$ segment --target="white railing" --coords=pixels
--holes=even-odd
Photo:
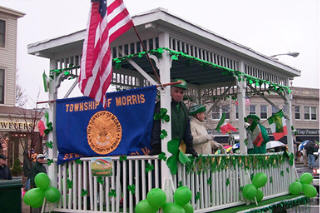
[[[126,160],[120,160],[120,157],[109,157],[112,159],[113,173],[111,177],[104,177],[99,180],[97,176],[92,176],[90,165],[90,158],[82,158],[79,164],[74,161],[63,164],[58,166],[58,178],[57,186],[61,193],[62,197],[55,211],[68,212],[134,212],[135,205],[141,200],[145,199],[147,192],[156,187],[161,187],[160,179],[161,171],[161,160],[156,156],[128,156]],[[222,170],[214,170],[200,168],[199,163],[195,163],[192,171],[179,163],[177,175],[173,175],[174,186],[185,185],[191,189],[193,195],[191,202],[197,212],[205,212],[240,205],[244,203],[240,191],[240,187],[250,182],[249,176],[258,172],[265,172],[268,177],[268,182],[262,189],[266,198],[270,198],[288,193],[288,187],[290,183],[294,181],[294,168],[289,165],[288,161],[285,161],[277,167],[273,167],[256,169],[245,169],[237,164]],[[223,155],[209,155],[205,157],[215,158],[225,156]],[[134,195],[127,187],[135,185]],[[154,169],[148,172],[145,170],[152,165]],[[269,182],[271,176],[274,182]]]

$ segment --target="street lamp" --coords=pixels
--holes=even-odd
[[[292,56],[293,57],[297,57],[299,54],[299,52],[290,52],[286,53],[278,54],[270,56],[270,57],[274,57],[273,58],[278,56],[285,55]]]

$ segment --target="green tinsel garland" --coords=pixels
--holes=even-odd
[[[223,75],[231,74],[239,81],[246,80],[247,84],[251,85],[255,84],[256,86],[260,86],[264,84],[268,85],[268,91],[276,92],[276,93],[280,92],[284,92],[291,93],[289,87],[281,85],[249,75],[245,73],[219,65],[201,59],[196,57],[191,56],[185,53],[172,50],[168,48],[158,48],[147,51],[143,51],[138,53],[127,55],[122,57],[114,58],[113,61],[115,64],[115,68],[117,69],[121,68],[121,64],[125,62],[129,59],[137,58],[141,58],[148,53],[157,56],[159,59],[165,51],[169,52],[172,60],[179,60],[179,56],[199,63],[204,67],[211,67],[215,69],[221,69]],[[79,68],[79,66],[73,66],[71,63],[68,68],[50,70],[50,78],[52,79],[56,76],[60,75],[62,72],[69,79],[76,77],[68,71]]]

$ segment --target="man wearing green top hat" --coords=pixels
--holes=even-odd
[[[191,107],[190,108],[189,113],[192,117],[190,122],[191,128],[191,133],[193,137],[193,142],[195,151],[200,154],[214,154],[218,149],[222,151],[222,153],[224,153],[224,149],[222,145],[216,142],[214,142],[212,136],[209,135],[206,128],[204,123],[206,107],[203,105],[195,105]]]
[[[245,118],[243,119],[248,123],[248,127],[246,128],[247,132],[247,148],[248,154],[262,154],[266,153],[266,144],[269,140],[269,137],[266,128],[262,125],[260,123],[260,118],[254,114],[250,114]]]
[[[172,99],[171,104],[171,115],[172,135],[172,139],[178,139],[182,144],[182,140],[186,147],[186,153],[193,154],[191,155],[198,156],[193,147],[193,140],[190,129],[190,122],[187,108],[183,101],[184,94],[187,89],[187,82],[182,79],[176,79],[172,81],[181,83],[171,86],[171,95]],[[151,150],[149,155],[156,155],[161,153],[161,142],[160,135],[161,129],[160,120],[154,120],[151,138]],[[155,113],[160,113],[160,103],[158,102],[155,108]]]

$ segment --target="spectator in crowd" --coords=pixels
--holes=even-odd
[[[191,155],[198,156],[193,147],[193,140],[190,129],[190,125],[189,114],[186,106],[183,102],[183,98],[184,94],[187,89],[187,84],[185,80],[179,79],[175,79],[174,82],[181,82],[178,84],[176,84],[171,87],[171,95],[172,99],[171,104],[171,115],[170,120],[171,118],[172,132],[172,139],[178,139],[180,142],[180,146],[183,147],[185,146],[186,153],[193,154]],[[155,120],[153,124],[151,139],[151,150],[149,155],[156,155],[161,153],[161,142],[160,135],[161,129],[160,120]],[[160,103],[158,102],[155,108],[155,113],[160,113]]]
[[[190,108],[189,112],[192,117],[190,122],[191,128],[191,132],[193,139],[194,148],[197,153],[202,154],[212,154],[216,152],[219,148],[221,151],[225,151],[224,150],[223,146],[219,143],[213,141],[212,136],[209,135],[205,126],[204,119],[205,121],[205,115],[206,107],[202,105],[195,105]]]
[[[315,161],[314,151],[315,152],[317,152],[318,148],[314,141],[311,141],[307,143],[304,147],[304,148],[306,151],[307,156],[308,160],[308,167],[312,169],[313,169]]]
[[[45,163],[45,156],[42,154],[38,154],[36,158],[36,162],[34,163],[33,163],[30,173],[30,178],[29,176],[30,180],[31,188],[35,188],[36,187],[35,184],[34,179],[37,174],[41,172],[46,173],[46,169],[43,164]]]
[[[11,180],[12,178],[10,170],[7,165],[6,163],[6,159],[7,159],[4,155],[0,154],[0,179],[4,179]]]

